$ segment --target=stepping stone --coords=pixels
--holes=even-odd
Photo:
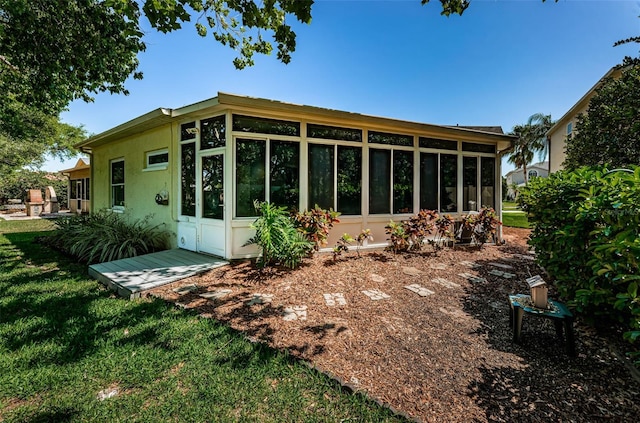
[[[477,269],[483,267],[477,263],[469,261],[461,261],[460,264],[470,268],[473,269]]]
[[[508,279],[510,279],[517,275],[508,272],[504,272],[496,269],[494,269],[489,272],[489,274],[490,274]]]
[[[215,300],[220,299],[226,296],[232,292],[232,290],[230,289],[219,289],[221,290],[217,290],[200,294],[199,296],[206,299]]]
[[[418,276],[423,273],[422,271],[414,267],[403,267],[402,269],[403,273],[404,273],[411,276]]]
[[[247,302],[247,305],[251,306],[257,304],[262,304],[269,303],[271,302],[273,298],[273,294],[265,294],[255,293],[250,301]]]
[[[384,282],[385,278],[379,275],[375,274],[370,274],[369,277],[372,281],[379,283]]]
[[[366,290],[361,292],[370,298],[370,299],[374,301],[379,300],[386,299],[390,298],[390,295],[386,294],[379,290],[375,289],[369,289],[371,290]]]
[[[303,320],[307,320],[307,306],[305,305],[300,306],[286,307],[283,311],[283,320],[288,321]]]
[[[180,295],[182,295],[193,292],[197,291],[199,289],[197,285],[193,284],[189,285],[186,285],[181,287],[175,288],[172,291]]]
[[[346,305],[346,299],[345,299],[343,294],[341,293],[326,293],[322,295],[324,296],[325,302],[327,306]]]
[[[467,273],[461,273],[457,275],[460,276],[474,283],[481,283],[486,282],[488,281],[484,278],[480,277]]]
[[[425,288],[418,284],[413,284],[411,285],[403,287],[423,297],[434,294],[434,291],[428,290],[430,289]]]
[[[460,286],[459,284],[455,283],[443,278],[434,278],[432,281],[438,284],[447,288],[453,289],[454,288],[459,288]]]
[[[505,264],[493,262],[490,262],[489,265],[496,267],[498,267],[504,269],[513,269],[513,266]]]
[[[438,270],[443,270],[447,269],[447,265],[442,263],[438,263],[436,264],[431,264],[430,267],[431,269]]]

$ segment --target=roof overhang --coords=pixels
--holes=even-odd
[[[78,143],[74,147],[88,153],[93,148],[127,136],[134,135],[157,127],[163,124],[171,122],[172,118],[171,109],[159,108],[120,125],[96,135],[90,137]]]
[[[323,108],[315,106],[302,105],[219,92],[216,97],[176,109],[160,108],[80,142],[74,146],[84,151],[89,151],[93,148],[127,136],[134,135],[187,116],[203,115],[215,108],[231,108],[251,110],[257,110],[264,114],[280,115],[288,113],[295,114],[296,119],[306,119],[320,123],[336,121],[350,123],[354,125],[371,127],[375,129],[381,128],[398,129],[404,129],[409,132],[435,136],[447,136],[455,140],[468,141],[496,141],[498,152],[508,149],[517,137],[493,132],[467,128],[414,122]]]

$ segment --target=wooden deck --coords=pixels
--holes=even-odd
[[[89,266],[89,275],[115,291],[120,295],[128,299],[138,298],[145,291],[198,274],[229,263],[218,258],[180,249],[172,249],[140,256],[92,265]]]

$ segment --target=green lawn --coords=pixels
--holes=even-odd
[[[520,210],[516,203],[514,202],[503,201],[502,203],[502,207],[503,211],[505,210],[509,211]]]
[[[282,421],[403,421],[362,395],[345,393],[336,382],[283,353],[246,340],[242,335],[219,323],[173,307],[159,300],[129,301],[115,297],[87,276],[86,268],[34,242],[34,238],[42,233],[28,231],[49,229],[47,221],[0,222],[0,422],[99,421],[153,422],[158,421]],[[118,389],[118,395],[103,400],[97,398],[100,391]]]
[[[524,228],[530,228],[529,223],[526,214],[523,212],[511,212],[507,213],[502,213],[502,220],[503,226],[509,227]]]

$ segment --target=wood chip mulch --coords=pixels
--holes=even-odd
[[[331,255],[317,254],[297,270],[256,270],[252,262],[242,261],[153,290],[150,294],[196,310],[201,316],[215,318],[246,334],[250,338],[286,350],[353,387],[419,421],[436,422],[534,421],[636,421],[640,415],[640,378],[625,356],[620,333],[610,328],[605,334],[577,320],[575,327],[577,358],[568,358],[550,320],[524,316],[522,342],[514,345],[509,324],[508,294],[529,292],[525,278],[542,272],[529,257],[526,229],[504,228],[505,246],[465,247],[418,254],[397,255],[384,251],[367,251],[358,256],[354,249],[335,262]],[[327,306],[324,294],[342,293],[347,304]],[[232,291],[219,298],[205,299],[198,295],[224,289]],[[374,301],[362,293],[376,289],[390,297]],[[416,284],[434,293],[423,296],[404,287]],[[489,273],[495,269],[516,274],[508,279]],[[196,284],[196,291],[179,294],[174,289]],[[461,276],[461,272],[487,279],[475,283]],[[255,301],[255,293],[273,295],[271,301]],[[495,267],[489,263],[510,264],[514,269]],[[473,268],[460,262],[475,262],[479,267]],[[559,298],[551,287],[549,298]],[[447,287],[438,277],[451,283]]]

